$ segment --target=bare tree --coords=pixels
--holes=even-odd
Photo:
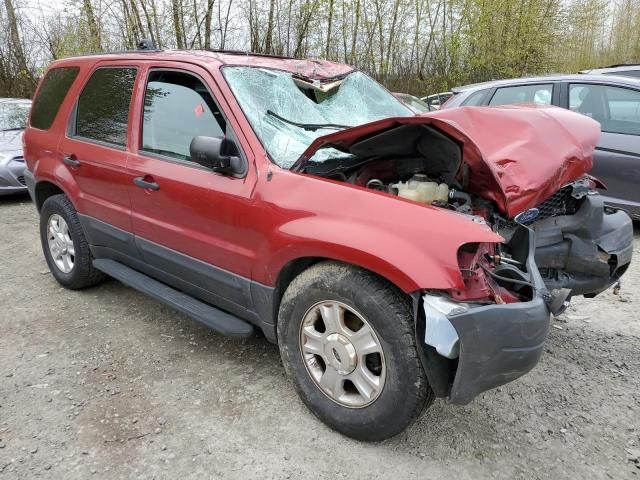
[[[171,4],[173,23],[174,29],[177,48],[181,49],[185,48],[183,25],[182,11],[181,0],[171,0]]]

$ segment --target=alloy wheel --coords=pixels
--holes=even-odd
[[[374,330],[364,317],[351,307],[343,303],[335,301],[322,301],[312,306],[303,317],[300,333],[300,349],[307,371],[324,394],[336,403],[349,408],[361,408],[371,404],[377,399],[383,390],[386,376],[384,353],[380,342]]]
[[[57,268],[62,272],[66,274],[70,273],[74,267],[75,257],[75,253],[73,241],[70,235],[69,228],[64,218],[57,214],[52,214],[47,223],[47,238],[49,250],[52,259]]]

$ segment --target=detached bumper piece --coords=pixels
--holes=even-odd
[[[536,234],[536,263],[549,290],[564,288],[570,289],[572,295],[582,295],[592,297],[600,293],[619,280],[630,264],[633,248],[633,227],[631,219],[625,212],[605,207],[603,199],[600,195],[587,195],[575,214],[557,216],[538,221],[533,224]]]
[[[449,318],[460,339],[460,355],[457,370],[448,400],[455,404],[467,404],[480,393],[512,381],[530,371],[538,362],[542,354],[550,323],[550,315],[544,300],[539,297],[530,302],[505,305],[494,305],[475,308],[464,314],[453,315]]]
[[[446,358],[457,358],[457,367],[448,396],[451,403],[458,404],[466,404],[482,392],[510,382],[530,371],[538,362],[542,354],[550,323],[550,314],[547,305],[541,296],[529,302],[496,305],[461,307],[459,303],[450,302],[441,297],[425,295],[424,299],[426,324],[425,329],[425,343],[435,348],[438,354]],[[439,309],[440,314],[434,315],[435,309]],[[451,309],[448,314],[443,313],[447,308]]]
[[[467,404],[482,392],[510,382],[527,373],[537,364],[542,354],[550,323],[550,306],[561,292],[551,293],[547,290],[535,264],[533,251],[534,235],[530,230],[523,243],[527,250],[526,265],[529,279],[535,287],[533,298],[529,301],[515,303],[486,305],[455,302],[444,296],[428,294],[423,295],[424,323],[418,322],[417,334],[422,336],[422,350],[426,374],[436,396],[447,396],[452,404]]]

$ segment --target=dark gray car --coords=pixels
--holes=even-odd
[[[0,98],[0,196],[27,191],[24,176],[25,165],[22,150],[22,137],[31,105],[31,100]]]
[[[640,79],[603,75],[581,74],[525,78],[495,81],[453,88],[454,96],[441,107],[443,109],[464,106],[497,105],[524,103],[550,104],[569,109],[593,118],[601,124],[602,134],[594,155],[594,165],[591,174],[603,182],[607,188],[600,191],[606,203],[626,210],[635,220],[640,220],[640,128]]]

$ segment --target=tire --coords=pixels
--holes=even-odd
[[[89,245],[74,207],[66,195],[58,194],[47,198],[42,207],[40,214],[40,237],[45,258],[52,275],[63,287],[74,290],[93,286],[105,280],[106,275],[94,268],[92,264],[93,258]],[[67,248],[73,245],[73,255],[69,254],[72,264],[70,271],[65,271],[71,263],[65,263],[61,266],[57,264],[49,242],[50,232],[50,222],[53,218],[58,220],[57,226],[66,225]]]
[[[380,441],[400,433],[416,419],[425,407],[433,401],[434,394],[428,384],[416,349],[413,318],[410,301],[390,283],[367,271],[337,262],[322,262],[311,267],[293,280],[285,292],[279,310],[277,330],[279,347],[285,370],[303,401],[314,414],[331,428],[347,436],[364,441]],[[329,342],[334,315],[344,319],[336,324],[354,326],[332,336],[337,340]],[[356,338],[368,338],[366,349],[357,347],[365,344]],[[361,356],[362,352],[372,351],[378,348],[381,352]],[[315,341],[322,338],[322,350]],[[375,381],[355,381],[361,377]],[[362,330],[367,325],[373,333]],[[328,381],[323,380],[329,371]],[[348,341],[339,337],[344,334]],[[347,344],[354,341],[350,349]]]

